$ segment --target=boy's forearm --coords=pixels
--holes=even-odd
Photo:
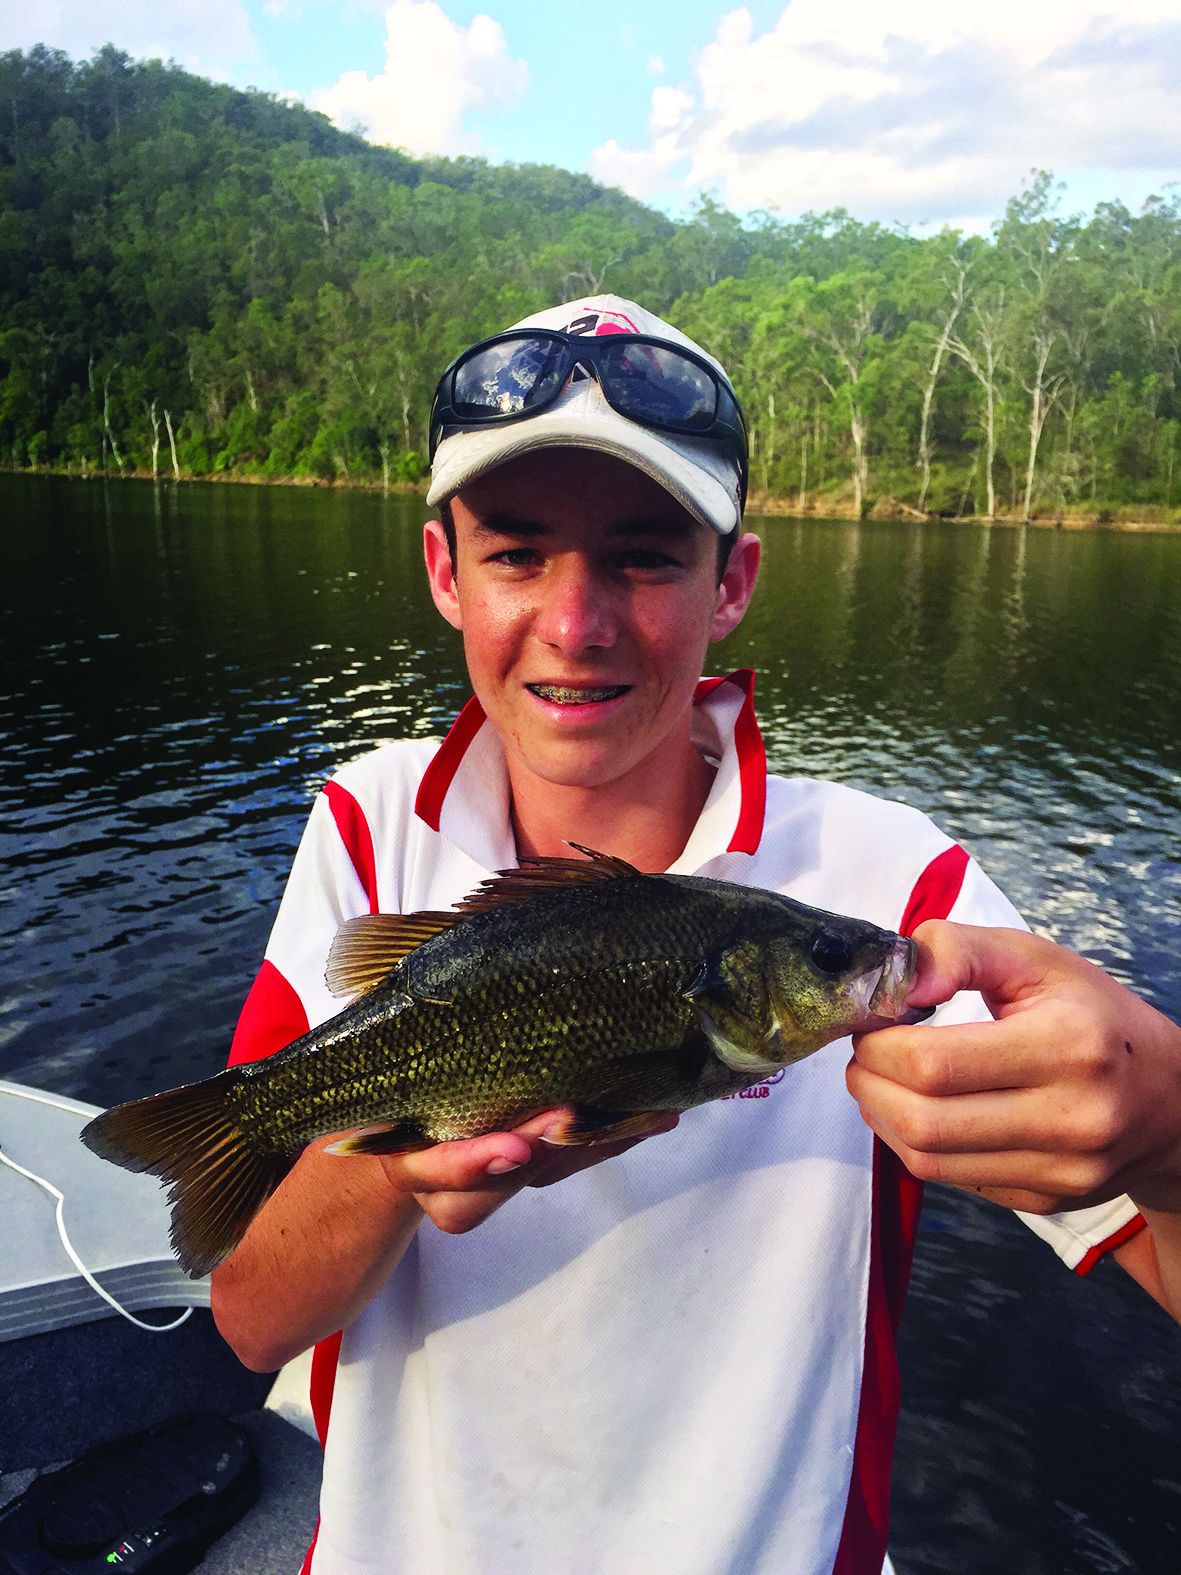
[[[380,1160],[360,1157],[344,1159],[322,1153],[323,1144],[308,1149],[250,1228],[237,1250],[211,1274],[211,1305],[219,1330],[245,1365],[257,1371],[271,1371],[351,1322],[377,1293],[402,1256],[423,1215],[413,1197],[391,1187]]]
[[[1118,1263],[1176,1319],[1181,1323],[1181,1214],[1156,1210],[1141,1205],[1141,1211],[1149,1227],[1115,1250],[1113,1255]]]

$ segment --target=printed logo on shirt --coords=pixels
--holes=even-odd
[[[736,1098],[743,1099],[761,1099],[769,1097],[771,1088],[781,1082],[786,1074],[786,1067],[779,1070],[770,1077],[760,1082],[729,1096],[723,1096],[723,1101]]]

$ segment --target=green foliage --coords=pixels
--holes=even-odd
[[[1137,217],[1118,203],[1100,204],[1090,221],[1059,215],[1053,178],[1035,171],[988,240],[948,232],[923,239],[856,220],[842,209],[789,221],[764,213],[744,223],[708,195],[679,223],[581,175],[541,166],[491,166],[479,159],[417,159],[339,131],[318,113],[104,48],[82,65],[42,46],[0,55],[0,463],[108,471],[171,466],[170,425],[181,472],[408,483],[425,475],[429,404],[438,370],[464,345],[556,300],[605,290],[635,298],[682,325],[729,366],[751,423],[753,485],[761,492],[868,508],[885,493],[922,508],[1060,510],[1081,504],[1173,507],[1181,412],[1181,203],[1153,197]]]

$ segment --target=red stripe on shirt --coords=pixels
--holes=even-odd
[[[375,860],[372,837],[361,806],[353,796],[337,782],[329,780],[325,785],[324,792],[339,833],[366,895],[371,913],[379,912]]]
[[[284,1047],[308,1031],[309,1023],[302,1002],[293,987],[273,964],[264,960],[239,1016],[228,1061],[231,1066],[261,1059]],[[321,1345],[330,1349],[331,1367],[317,1385],[317,1360],[322,1350],[318,1346],[313,1356],[312,1381],[312,1410],[322,1442],[327,1426],[327,1407],[330,1402],[335,1371],[335,1357],[341,1340],[338,1334]],[[301,1575],[310,1572],[314,1538],[301,1570]]]
[[[929,919],[947,918],[960,893],[968,863],[968,855],[960,845],[952,845],[930,863],[920,876],[913,889],[899,926],[900,933],[909,936],[919,924]]]
[[[900,1406],[900,1377],[896,1352],[896,1338],[908,1282],[923,1188],[891,1150],[875,1137],[873,1143],[872,1233],[865,1352],[858,1419],[848,1501],[832,1575],[880,1575],[887,1548],[892,1453]]]
[[[1146,1228],[1146,1222],[1142,1216],[1138,1214],[1102,1242],[1090,1248],[1073,1270],[1079,1276],[1087,1276],[1103,1256],[1124,1244]]]
[[[434,831],[439,831],[443,803],[468,747],[485,720],[485,715],[478,701],[474,698],[467,702],[446,736],[422,777],[415,803],[415,814]]]
[[[354,797],[336,781],[328,781],[324,790],[342,841],[365,892],[372,913],[379,912],[375,859],[371,832],[360,805]],[[316,1344],[313,1352],[310,1388],[310,1403],[318,1435],[323,1447],[327,1432],[342,1334],[338,1332]],[[314,1537],[303,1569],[309,1570],[316,1541]]]
[[[230,1066],[263,1059],[281,1049],[308,1031],[309,1024],[302,1001],[292,986],[274,965],[265,959],[239,1015],[228,1060]]]
[[[321,1447],[325,1447],[329,1423],[331,1406],[343,1332],[338,1332],[317,1343],[313,1350],[310,1383],[310,1403],[314,1422]],[[313,1537],[299,1575],[310,1575],[320,1524],[318,1519]]]
[[[695,703],[699,703],[723,683],[732,683],[743,692],[744,701],[734,726],[734,740],[739,764],[740,782],[740,809],[734,832],[726,850],[752,854],[757,851],[764,826],[766,798],[766,761],[765,750],[754,710],[753,698],[756,675],[752,669],[738,669],[724,677],[700,680],[695,693]]]
[[[880,1575],[887,1547],[892,1455],[900,1405],[900,1379],[895,1345],[910,1275],[922,1201],[922,1184],[908,1172],[900,1159],[875,1136],[873,1143],[871,1243],[864,1365],[850,1489],[833,1575]],[[947,917],[960,893],[969,858],[963,849],[954,845],[934,859],[919,876],[906,905],[900,929],[905,934],[927,919]]]
[[[307,1015],[298,994],[275,966],[265,959],[240,1015],[229,1057],[229,1065],[261,1059],[288,1044],[309,1030]],[[371,912],[378,912],[376,871],[372,835],[358,800],[338,783],[330,780],[323,788],[337,829],[366,895]],[[322,1446],[326,1437],[341,1339],[340,1332],[318,1343],[313,1352],[310,1398],[313,1417]],[[314,1535],[302,1568],[303,1575],[310,1571],[316,1539]]]
[[[323,1447],[326,1442],[330,1412],[342,1335],[338,1332],[318,1343],[314,1349],[310,1385],[310,1402],[317,1433]]]

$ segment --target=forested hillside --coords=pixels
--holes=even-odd
[[[577,293],[611,289],[664,313],[718,353],[731,370],[752,424],[754,487],[798,504],[864,511],[886,495],[917,511],[1023,515],[1077,508],[1158,514],[1181,503],[1181,477],[1175,477],[1181,410],[1181,198],[1167,193],[1134,217],[1119,203],[1102,204],[1089,219],[1059,217],[1051,177],[1035,174],[988,239],[946,233],[923,240],[836,212],[789,222],[768,214],[745,224],[708,199],[677,224],[587,177],[547,167],[491,166],[479,160],[418,160],[338,131],[321,116],[261,94],[210,83],[159,62],[135,63],[109,46],[83,65],[43,48],[0,56],[0,464],[90,473],[249,474],[387,483],[421,476],[430,398],[438,371],[460,347],[530,311]]]

